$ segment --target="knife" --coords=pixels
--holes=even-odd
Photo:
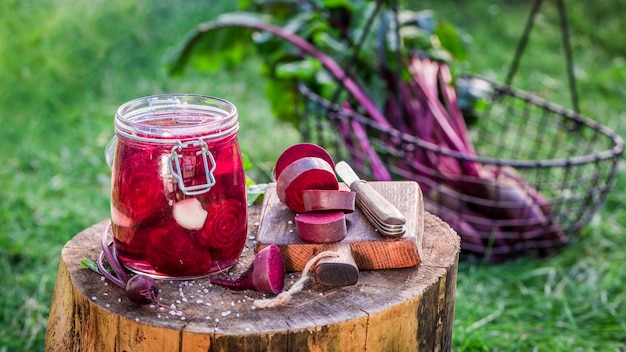
[[[378,228],[384,236],[397,237],[402,236],[406,222],[405,218],[399,210],[391,203],[374,189],[367,181],[360,179],[351,167],[344,161],[340,161],[335,166],[335,172],[350,189],[356,193],[358,201],[357,203],[362,209],[372,224]]]

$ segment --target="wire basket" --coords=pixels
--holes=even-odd
[[[305,139],[325,147],[336,157],[350,162],[363,176],[373,179],[372,151],[380,157],[393,179],[414,180],[420,184],[425,197],[426,209],[449,223],[462,236],[462,253],[481,256],[492,261],[500,261],[533,250],[541,254],[549,254],[550,250],[568,243],[588,224],[614,185],[618,166],[624,147],[622,138],[610,129],[590,119],[528,93],[478,77],[471,77],[491,87],[486,107],[479,117],[479,128],[470,129],[478,157],[463,155],[378,124],[367,117],[332,104],[301,84],[298,88],[302,98],[297,110],[300,120],[301,133]],[[493,173],[494,184],[481,178],[461,177],[453,181],[432,168],[426,167],[414,158],[417,150],[440,160],[451,158],[461,162],[474,162]],[[510,202],[510,197],[523,196],[537,210],[537,216],[512,217],[502,213],[520,211],[515,202]],[[476,189],[504,194],[498,200],[488,199],[471,192],[458,192],[446,187],[451,181],[464,185],[465,189]],[[518,187],[525,187],[525,192],[517,193]],[[363,144],[363,134],[367,135],[367,145]],[[524,181],[511,186],[511,180]],[[489,216],[476,216],[480,212]]]

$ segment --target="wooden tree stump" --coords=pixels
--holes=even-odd
[[[100,236],[106,222],[98,223],[75,236],[63,248],[47,326],[46,351],[148,351],[400,351],[409,350],[432,351],[449,351],[451,346],[456,279],[460,240],[456,233],[440,219],[427,213],[425,219],[422,260],[419,266],[401,269],[361,271],[357,285],[331,288],[309,281],[302,292],[296,294],[287,305],[273,308],[253,308],[253,300],[265,297],[261,293],[250,291],[234,291],[210,284],[207,279],[183,281],[160,281],[160,297],[165,305],[173,304],[181,312],[131,303],[120,288],[106,281],[97,274],[80,266],[81,258],[96,259],[100,249]],[[255,236],[258,230],[260,206],[250,207],[250,236],[241,261],[233,270],[240,271],[249,264],[254,254]],[[286,289],[298,279],[301,273],[288,274]]]

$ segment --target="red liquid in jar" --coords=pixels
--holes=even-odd
[[[245,244],[247,233],[247,209],[245,177],[236,133],[214,139],[204,139],[215,161],[215,184],[208,192],[196,195],[185,195],[179,188],[177,181],[170,172],[169,164],[173,144],[163,143],[151,143],[119,136],[118,143],[112,167],[112,183],[111,208],[115,250],[120,261],[130,270],[158,277],[190,278],[199,277],[231,267],[238,259]],[[199,229],[189,229],[177,222],[172,212],[174,204],[188,198],[196,198],[203,209],[207,212],[206,219]],[[182,151],[180,162],[185,186],[207,183],[202,158],[197,155],[201,147],[189,147]],[[195,136],[187,140],[198,140]]]

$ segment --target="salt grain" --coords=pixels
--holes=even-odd
[[[198,304],[202,304],[203,302],[203,300],[201,299],[197,299],[196,302]]]
[[[101,276],[101,281],[105,281],[107,279],[103,276]]]
[[[94,301],[98,300],[97,299],[97,297],[96,296],[92,296],[91,300],[92,299]]]
[[[229,311],[222,312],[221,314],[223,317],[227,316],[231,314],[231,313],[230,309]]]

